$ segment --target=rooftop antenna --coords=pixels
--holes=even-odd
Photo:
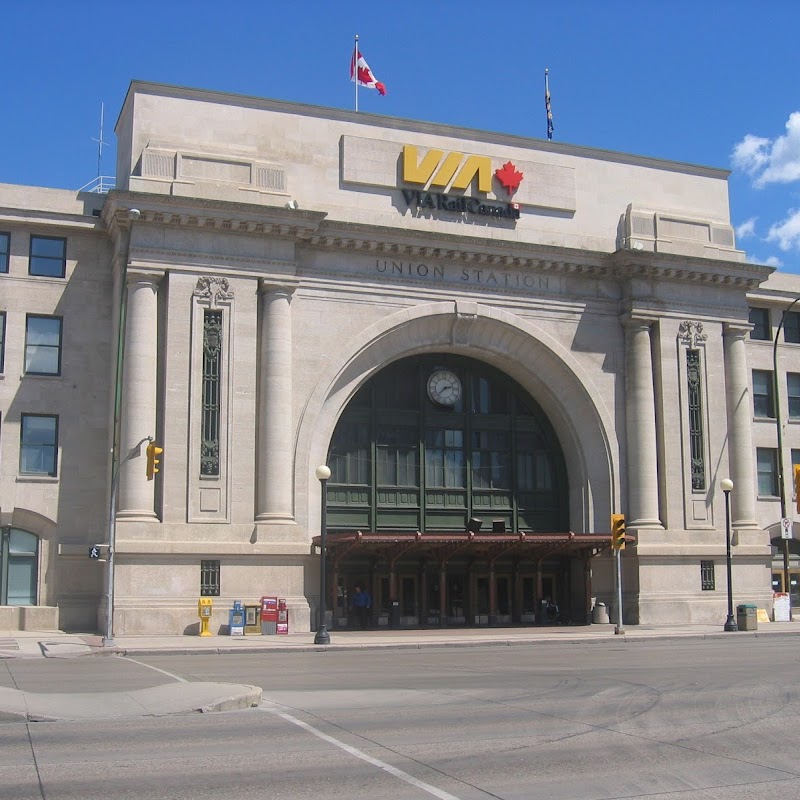
[[[104,119],[104,104],[101,100],[100,125],[99,139],[92,138],[93,141],[98,143],[97,168],[97,182],[100,186],[102,173],[101,171],[103,147],[108,145],[103,139]]]

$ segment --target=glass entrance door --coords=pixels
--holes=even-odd
[[[416,576],[401,576],[399,582],[400,626],[415,626],[419,624],[419,608]]]

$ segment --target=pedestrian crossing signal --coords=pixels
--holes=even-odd
[[[92,546],[89,550],[89,555],[90,559],[100,559],[100,550],[99,546]]]
[[[621,550],[625,549],[625,537],[626,533],[625,526],[625,516],[622,514],[611,514],[611,538],[612,548],[615,550]]]
[[[159,447],[155,443],[151,442],[147,447],[147,459],[146,474],[147,480],[153,480],[155,473],[159,472],[160,456],[163,452],[163,448]]]

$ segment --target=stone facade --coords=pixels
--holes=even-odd
[[[558,436],[567,470],[569,530],[577,534],[608,532],[610,514],[621,510],[637,543],[624,551],[624,607],[629,623],[719,621],[725,617],[725,511],[720,479],[732,478],[736,600],[772,607],[770,538],[779,535],[777,498],[758,493],[757,448],[775,448],[775,420],[754,419],[752,369],[771,370],[772,344],[750,339],[750,306],[771,309],[773,325],[800,290],[800,280],[751,263],[734,247],[725,171],[518,137],[188,89],[132,83],[118,121],[117,189],[105,197],[23,187],[0,186],[2,229],[10,234],[9,270],[0,276],[5,356],[0,391],[0,524],[38,536],[37,606],[54,608],[51,623],[66,628],[105,627],[104,562],[87,558],[89,546],[107,541],[112,474],[116,476],[114,631],[119,634],[196,631],[201,562],[220,562],[212,631],[224,630],[231,601],[276,595],[287,599],[291,630],[310,630],[319,598],[318,558],[311,543],[320,528],[320,487],[313,470],[326,461],[337,422],[364,382],[401,358],[427,353],[474,358],[510,377],[542,408]],[[24,366],[26,313],[63,317],[60,376],[29,376]],[[58,474],[21,474],[21,417],[25,413],[58,415]],[[60,236],[67,240],[65,277],[28,275],[30,235]],[[592,596],[613,605],[612,560],[606,550],[592,558]],[[160,471],[152,482],[134,448],[151,435],[164,449]],[[800,448],[800,430],[789,424],[784,443],[785,471],[791,475],[791,447]],[[796,345],[780,342],[781,370],[791,372]],[[701,587],[701,562],[713,562],[715,587]],[[505,187],[513,173],[523,175],[515,192]],[[208,379],[209,347],[219,373]],[[8,626],[27,624],[16,610]]]

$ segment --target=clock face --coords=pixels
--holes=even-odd
[[[427,388],[430,399],[437,404],[448,407],[454,406],[460,398],[462,393],[462,385],[457,375],[450,370],[440,369],[432,373],[428,381]]]

